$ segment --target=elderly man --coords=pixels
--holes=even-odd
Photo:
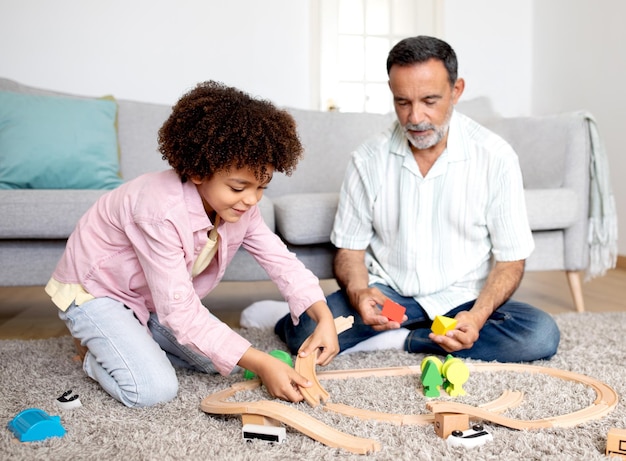
[[[354,327],[338,335],[341,351],[397,348],[420,353],[443,354],[506,362],[529,361],[548,358],[556,353],[560,337],[558,327],[551,316],[534,307],[510,298],[523,278],[525,260],[535,248],[526,213],[521,172],[516,154],[504,140],[453,109],[464,91],[464,80],[457,77],[457,57],[448,43],[433,37],[419,36],[401,40],[388,54],[387,69],[397,120],[388,132],[368,140],[355,151],[346,172],[331,239],[338,250],[333,265],[340,290],[328,297],[327,302],[335,317],[354,315]],[[274,330],[295,352],[316,324],[304,313],[296,327],[287,315],[278,321]],[[456,318],[456,327],[442,336],[430,332],[431,321],[438,315]],[[407,309],[401,322],[390,320],[381,314],[381,307],[388,298]]]

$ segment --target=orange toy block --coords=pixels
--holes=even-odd
[[[443,316],[437,315],[434,320],[431,327],[432,332],[438,335],[445,335],[448,331],[453,330],[456,326],[457,322],[455,319]]]
[[[444,439],[445,439],[455,430],[463,431],[469,428],[469,415],[457,413],[443,413],[435,413],[434,418],[434,427],[436,435]]]
[[[615,457],[621,457],[621,459],[626,460],[626,429],[621,429],[613,428],[608,431],[606,446],[606,456]]]
[[[406,309],[402,306],[388,299],[383,303],[382,315],[388,318],[389,320],[399,322],[397,323],[402,323],[403,319]]]

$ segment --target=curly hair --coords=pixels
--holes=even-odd
[[[199,84],[180,99],[173,108],[171,115],[158,132],[159,151],[184,182],[192,177],[209,178],[216,172],[246,167],[251,169],[259,181],[271,178],[268,166],[289,176],[302,156],[303,148],[298,136],[294,119],[287,111],[278,109],[268,101],[254,98],[239,90],[214,81],[208,81]]]

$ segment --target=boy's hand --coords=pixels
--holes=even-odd
[[[312,383],[298,373],[291,367],[283,362],[270,356],[273,360],[267,362],[268,367],[263,366],[263,370],[258,374],[262,382],[273,397],[292,402],[299,402],[303,400],[303,397],[297,386],[306,387],[311,387]]]
[[[292,402],[299,402],[304,399],[297,386],[306,387],[311,387],[312,383],[295,371],[291,366],[276,358],[270,355],[250,347],[239,361],[239,365],[255,373],[259,378],[268,391],[273,397]]]
[[[339,347],[336,328],[334,320],[330,311],[325,303],[320,302],[312,305],[306,312],[312,319],[316,321],[317,325],[313,332],[303,343],[299,350],[298,356],[305,357],[312,353],[316,353],[317,349],[321,349],[316,361],[316,364],[324,366],[331,362],[334,357],[339,353]]]

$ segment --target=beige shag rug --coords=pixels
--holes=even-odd
[[[520,431],[487,423],[485,428],[493,434],[493,441],[479,448],[453,448],[435,434],[432,425],[397,425],[376,421],[365,421],[309,407],[305,404],[289,404],[346,433],[375,440],[381,444],[380,451],[367,455],[358,455],[324,445],[288,427],[286,441],[280,445],[262,441],[244,442],[240,417],[208,415],[200,410],[200,402],[207,396],[242,380],[242,373],[225,378],[179,370],[180,388],[178,397],[170,403],[146,409],[128,409],[111,398],[83,373],[79,364],[71,359],[75,352],[70,337],[28,341],[0,340],[0,417],[3,427],[0,431],[0,459],[13,460],[260,460],[325,460],[329,459],[408,460],[603,460],[607,433],[610,428],[626,428],[626,411],[622,402],[605,417],[575,427]],[[623,335],[626,313],[572,313],[555,316],[563,334],[559,352],[552,360],[534,364],[576,372],[600,380],[615,389],[621,398],[626,390],[626,342]],[[467,395],[456,400],[476,406],[494,399],[505,390],[523,391],[524,399],[521,405],[506,411],[505,415],[520,419],[538,419],[565,414],[590,405],[596,394],[586,386],[550,376],[504,371],[474,373],[464,385]],[[366,409],[391,413],[420,414],[427,412],[419,376],[404,376],[322,381],[332,401]],[[31,407],[39,408],[51,415],[59,415],[67,432],[64,437],[48,439],[42,442],[19,443],[6,426],[18,412]],[[389,367],[419,364],[424,356],[396,351],[380,351],[339,356],[324,370]],[[286,348],[270,330],[244,329],[240,332],[258,348],[268,351]],[[55,403],[56,398],[69,389],[79,394],[83,406],[72,410],[60,410]],[[270,398],[264,388],[239,393],[234,399],[251,401]]]

